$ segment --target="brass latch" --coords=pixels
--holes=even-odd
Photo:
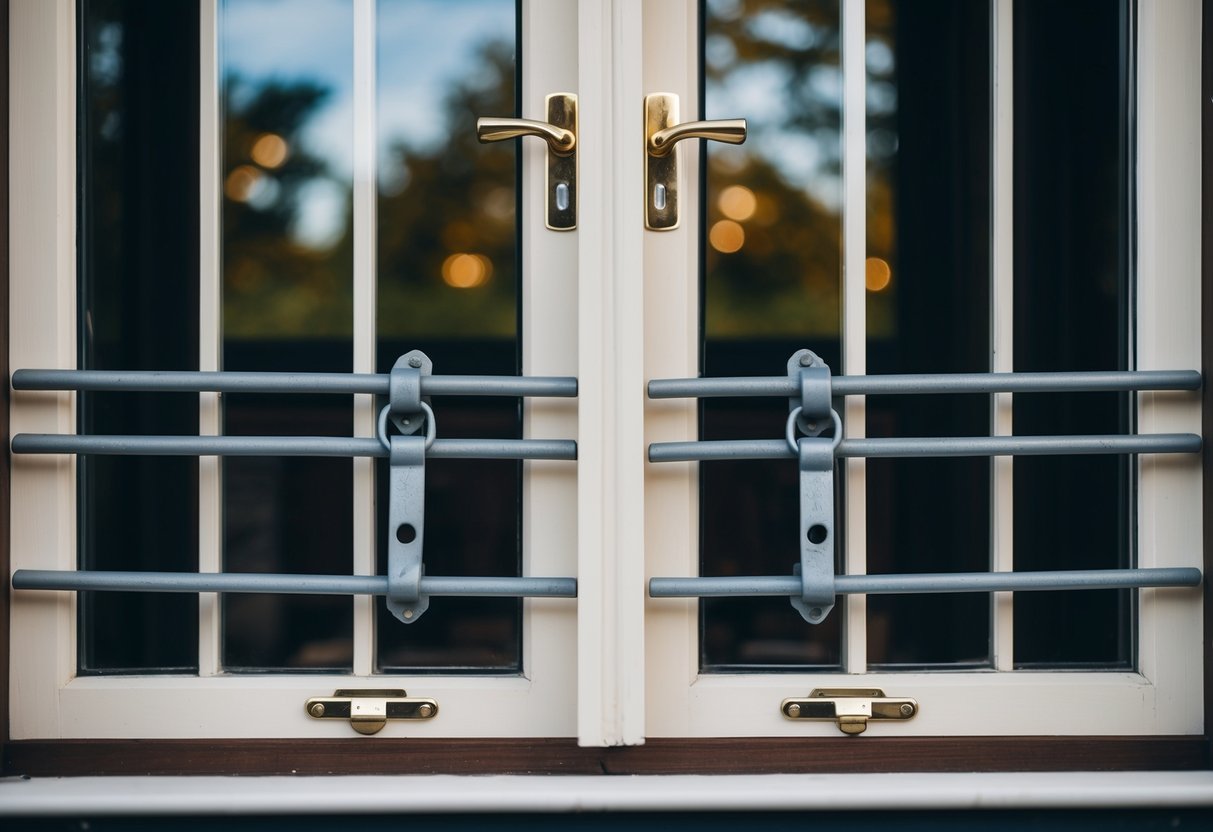
[[[317,719],[348,719],[352,728],[361,734],[370,735],[379,732],[389,719],[427,720],[432,718],[439,712],[436,700],[425,698],[408,698],[405,689],[340,689],[335,691],[332,697],[321,697],[308,699],[304,708],[310,717]]]
[[[834,719],[842,733],[853,735],[862,733],[866,730],[869,719],[890,720],[908,720],[918,712],[917,701],[909,698],[887,698],[881,689],[813,689],[807,698],[786,698],[781,705],[781,711],[787,719]]]

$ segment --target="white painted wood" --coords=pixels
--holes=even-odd
[[[813,687],[881,687],[890,695],[918,698],[921,712],[910,722],[871,723],[868,736],[1081,735],[1191,735],[1203,731],[1200,591],[1146,589],[1141,596],[1140,672],[1031,672],[864,673],[863,619],[854,603],[847,608],[847,674],[697,675],[685,656],[697,656],[694,602],[672,599],[650,600],[649,623],[681,618],[690,623],[661,642],[650,634],[650,670],[667,663],[662,679],[684,679],[681,689],[651,686],[649,736],[839,736],[832,722],[786,721],[778,708],[785,697],[807,695]],[[1199,274],[1199,107],[1199,10],[1195,2],[1143,4],[1140,18],[1139,213],[1139,364],[1144,369],[1200,367]],[[848,373],[863,373],[864,177],[862,173],[864,95],[855,74],[863,72],[863,0],[843,0],[843,43],[846,164],[844,168],[844,362]],[[1200,459],[1193,457],[1143,457],[1140,486],[1140,558],[1142,566],[1201,566]],[[1010,257],[1010,194],[1009,125],[996,123],[995,188],[995,362],[1010,361]],[[1139,427],[1143,432],[1200,431],[1199,397],[1195,394],[1143,395]],[[863,489],[848,466],[848,572],[863,572]],[[650,515],[670,509],[673,527],[685,515],[673,482],[692,473],[692,466],[650,466],[648,486],[669,489],[668,502],[650,501]],[[996,5],[999,57],[1008,54],[1010,3]],[[1010,617],[999,614],[1001,670],[1010,667]],[[677,563],[663,553],[649,552],[664,574],[695,574],[695,560],[684,560],[682,572],[669,572]],[[650,402],[650,431],[674,421],[664,402]],[[862,401],[848,411],[847,436],[862,432]],[[996,116],[1011,105],[1009,84],[996,88]],[[1010,472],[999,472],[1000,499],[1010,496]],[[997,546],[1010,546],[1009,529],[998,526]],[[683,190],[688,204],[696,201],[694,180]],[[996,77],[1005,81],[1010,67],[999,62]],[[1011,557],[1007,548],[997,548],[999,564]],[[676,338],[651,344],[676,349]]]
[[[992,211],[990,343],[991,347],[990,368],[992,372],[1010,372],[1014,370],[1013,356],[1014,266],[1013,258],[1014,200],[1013,0],[994,0],[992,8],[992,68],[993,122],[991,126]],[[990,537],[990,563],[992,571],[1014,571],[1014,457],[991,458]],[[993,593],[991,606],[992,624],[991,635],[992,659],[995,669],[1006,672],[1013,669],[1014,646],[1013,593]],[[991,435],[1013,435],[1013,397],[1009,392],[992,396]]]
[[[204,607],[203,672],[199,677],[75,677],[74,593],[20,592],[13,597],[12,729],[14,738],[354,737],[347,724],[309,719],[302,710],[305,699],[343,687],[399,687],[439,699],[440,715],[430,722],[387,726],[382,736],[488,737],[573,736],[576,732],[577,602],[570,599],[533,599],[524,604],[524,675],[519,677],[326,675],[225,676],[218,671],[218,615]],[[13,268],[11,353],[15,367],[73,367],[75,363],[75,87],[73,2],[20,0],[12,5],[12,195],[24,208],[12,214]],[[576,271],[576,235],[562,235],[543,229],[543,153],[529,143],[524,161],[524,372],[567,376],[577,372]],[[21,456],[13,459],[13,568],[75,568],[75,458]],[[219,214],[220,146],[216,4],[208,0],[203,8],[201,362],[204,369],[218,369],[221,339]],[[524,466],[524,568],[527,574],[565,576],[576,574],[576,463],[538,462]],[[577,90],[576,8],[553,0],[524,3],[524,115],[539,118],[553,78],[563,90]],[[373,360],[374,168],[360,167],[358,182],[357,368],[370,369]],[[13,432],[73,433],[75,425],[71,394],[15,393]],[[576,435],[577,402],[557,401],[531,404],[525,414],[528,437],[565,438]],[[219,472],[203,473],[202,569],[219,570]],[[358,96],[357,164],[373,166],[374,90],[364,89]],[[374,35],[373,2],[358,0],[356,26],[360,49]],[[219,401],[202,399],[203,429],[219,432]],[[356,62],[359,84],[372,84],[373,58],[363,53]],[[358,652],[359,670],[370,670],[371,646],[364,641]],[[373,548],[374,529],[367,528],[358,539]],[[357,636],[366,641],[371,629],[365,619]],[[373,523],[368,500],[358,505]],[[374,567],[363,549],[362,567]]]
[[[12,367],[76,367],[76,264],[74,4],[69,0],[16,0],[10,4],[10,228],[10,359]],[[73,676],[76,662],[75,601],[73,594],[11,593],[10,730],[12,738],[55,735],[59,727],[58,688]],[[13,456],[11,474],[11,568],[75,568],[75,458]],[[74,432],[75,426],[74,395],[67,393],[12,392],[11,432]]]
[[[579,348],[576,311],[578,302],[577,261],[578,231],[556,232],[546,228],[545,188],[546,144],[532,139],[519,142],[523,160],[522,199],[522,372],[528,375],[577,375]],[[545,720],[535,733],[546,736],[574,736],[577,732],[578,636],[580,600],[527,599],[523,606],[523,668],[533,687],[534,721]],[[537,576],[578,576],[578,462],[532,461],[523,463],[523,574]],[[578,91],[577,6],[562,0],[524,0],[522,7],[522,117],[545,121],[547,94]],[[524,404],[524,435],[533,438],[577,438],[579,401],[565,399],[528,399]],[[580,209],[587,199],[579,184]]]
[[[1200,106],[1201,4],[1193,0],[1158,2],[1141,2],[1138,17],[1138,158],[1137,367],[1201,367],[1201,191]],[[1185,720],[1199,731],[1203,692],[1201,593],[1143,589],[1139,602],[1139,661],[1142,672],[1157,686],[1159,719]],[[1138,462],[1138,561],[1141,566],[1202,565],[1202,477],[1200,456],[1170,457],[1142,456]],[[1140,394],[1137,420],[1140,432],[1201,431],[1200,394]]]
[[[866,373],[867,310],[866,271],[866,208],[867,204],[866,157],[866,0],[842,0],[843,140],[843,250],[842,303],[842,374],[861,375]],[[866,459],[847,459],[845,463],[844,561],[847,574],[862,575],[867,571],[867,518]],[[844,615],[843,638],[844,667],[851,673],[864,673],[867,668],[867,605],[865,596],[849,596],[838,604],[834,614]],[[866,434],[866,397],[847,397],[843,415],[846,438],[863,438]]]
[[[221,66],[219,52],[218,0],[204,0],[200,4],[200,101],[199,216],[199,370],[212,371],[222,369],[222,218],[221,213],[222,153]],[[217,457],[200,457],[198,463],[198,552],[200,572],[221,572],[223,568],[222,460]],[[198,659],[200,676],[211,676],[221,671],[221,634],[222,618],[220,596],[215,593],[199,593]],[[199,393],[199,434],[216,436],[222,432],[222,397],[220,393]]]
[[[699,374],[699,284],[700,220],[698,202],[701,143],[696,140],[679,143],[681,211],[679,227],[665,232],[644,232],[645,309],[644,313],[645,379],[691,377]],[[689,684],[698,676],[698,603],[693,599],[649,599],[645,611],[645,638],[648,733],[678,732],[688,713]],[[699,573],[698,463],[645,464],[645,529],[646,577]],[[698,92],[697,4],[692,0],[649,0],[644,9],[644,92],[678,91],[682,120],[694,120],[702,113]],[[654,442],[695,439],[698,432],[698,407],[693,399],[646,401],[644,449]],[[643,226],[644,187],[640,183],[627,194],[636,204],[635,222]],[[670,37],[671,32],[684,33],[683,37]]]
[[[377,195],[376,65],[377,61],[376,0],[355,0],[353,8],[354,107],[353,162],[353,373],[376,373]],[[374,575],[376,566],[376,516],[375,459],[355,458],[353,462],[353,518],[352,569],[354,575]],[[374,606],[377,599],[367,596],[354,596],[353,601],[353,671],[360,676],[373,672],[375,650],[374,631]],[[355,395],[352,435],[367,437],[376,435],[376,415],[373,395]]]
[[[579,256],[578,265],[579,375],[580,382],[578,488],[579,628],[578,739],[582,745],[621,745],[641,742],[644,734],[644,465],[643,460],[644,422],[644,259],[643,222],[638,211],[643,168],[643,37],[640,0],[582,0],[578,5],[578,71],[581,105]]]
[[[620,777],[584,776],[477,776],[473,787],[461,776],[247,777],[155,777],[45,778],[0,780],[0,816],[45,817],[92,815],[127,815],[186,816],[214,814],[216,805],[233,814],[365,814],[445,812],[544,812],[656,811],[661,812],[834,810],[1013,809],[1099,809],[1205,807],[1213,805],[1213,772],[1014,772],[978,773],[762,775],[701,776],[685,775]]]

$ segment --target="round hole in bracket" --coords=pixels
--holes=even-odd
[[[398,526],[396,533],[396,537],[399,542],[403,544],[407,544],[411,543],[416,539],[417,535],[416,528],[411,524],[405,523]]]
[[[809,541],[814,544],[821,544],[828,538],[828,530],[823,524],[814,524],[808,529],[807,536]]]

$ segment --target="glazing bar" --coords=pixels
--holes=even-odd
[[[1194,434],[1173,434],[1131,435],[977,437],[844,439],[837,450],[837,456],[847,458],[1001,456],[1181,453],[1195,453],[1201,450],[1201,437]],[[656,462],[706,461],[792,457],[785,440],[730,440],[653,443],[649,449],[649,461]]]
[[[387,576],[297,575],[254,573],[203,573],[29,570],[21,569],[12,574],[13,589],[161,592],[188,592],[354,595],[387,595]],[[576,579],[570,578],[518,577],[425,577],[421,578],[421,592],[434,596],[577,597]]]
[[[858,395],[1030,392],[1061,392],[1199,390],[1201,385],[1201,373],[1192,370],[1160,371],[1141,371],[939,374],[833,376],[831,380],[832,392],[835,396]],[[791,397],[799,394],[797,380],[786,376],[780,377],[748,377],[651,380],[647,388],[651,399],[767,396],[774,397]]]
[[[1028,572],[950,573],[895,575],[844,575],[835,577],[835,593],[840,594],[897,594],[1073,590],[1154,587],[1195,587],[1201,584],[1201,571],[1195,568],[1149,568],[1139,569]],[[800,578],[791,576],[669,578],[651,578],[650,597],[796,596],[801,592]]]
[[[13,373],[12,384],[15,390],[141,391],[178,392],[363,394],[387,395],[389,391],[388,375],[383,374],[156,371],[45,370],[20,369]],[[468,376],[427,376],[422,378],[422,394],[427,395],[503,396],[514,397],[577,397],[577,378],[567,377]]]
[[[388,452],[376,438],[272,436],[155,436],[20,434],[12,439],[12,453],[24,454],[146,455],[151,456],[298,456],[321,457],[388,457]],[[427,459],[456,458],[554,460],[576,460],[576,441],[548,439],[437,439],[427,453]]]

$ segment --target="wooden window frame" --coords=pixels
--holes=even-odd
[[[1213,769],[1209,727],[1213,722],[1213,597],[1207,581],[1204,587],[1204,694],[1205,728],[1203,735],[1172,737],[1026,737],[886,738],[650,739],[645,745],[613,748],[579,748],[575,739],[359,740],[9,740],[9,640],[10,586],[0,597],[0,775],[203,774],[290,774],[451,773],[616,774],[931,771],[1191,770]],[[8,0],[0,0],[1,73],[0,142],[4,151],[0,174],[7,199],[0,233],[0,372],[10,374],[8,347],[9,295],[8,217],[9,209],[9,124]],[[1201,237],[1208,240],[1213,227],[1213,0],[1203,2],[1201,62],[1202,112]],[[1213,367],[1213,247],[1201,246],[1202,366]],[[1213,563],[1213,455],[1207,443],[1203,451],[1204,568],[1207,575]],[[0,458],[0,528],[8,530],[10,456],[7,444]],[[1213,435],[1213,397],[1207,384],[1202,393],[1204,436]],[[0,568],[9,575],[10,543],[8,533],[0,535]],[[10,392],[5,384],[0,416],[8,436]]]

